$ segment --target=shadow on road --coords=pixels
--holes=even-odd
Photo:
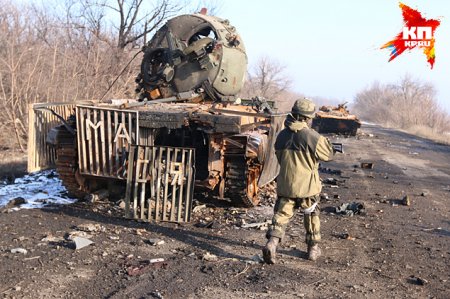
[[[200,232],[201,228],[196,228],[191,224],[161,223],[157,224],[148,222],[139,222],[135,220],[127,219],[116,216],[106,215],[91,211],[86,208],[85,204],[80,203],[68,206],[61,206],[49,208],[44,208],[43,211],[56,214],[62,214],[104,224],[108,224],[120,226],[128,228],[138,229],[145,229],[150,232],[154,232],[179,241],[191,246],[204,250],[223,258],[236,258],[242,260],[248,260],[249,256],[243,256],[229,252],[213,244],[217,242],[226,246],[249,247],[261,252],[262,246],[255,244],[244,243],[231,239],[211,234],[212,231]]]

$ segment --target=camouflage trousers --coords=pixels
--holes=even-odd
[[[274,208],[274,214],[271,225],[266,235],[266,238],[275,237],[283,239],[286,228],[296,209],[300,207],[304,212],[304,226],[306,233],[306,243],[309,245],[313,245],[319,242],[321,238],[320,231],[320,221],[319,217],[320,209],[319,205],[320,199],[319,195],[306,198],[278,198]]]

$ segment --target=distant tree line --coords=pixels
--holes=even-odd
[[[450,131],[450,115],[441,107],[436,99],[436,91],[434,87],[431,83],[421,81],[406,75],[399,83],[393,84],[383,84],[376,82],[369,87],[358,93],[355,98],[353,108],[362,120],[397,128],[406,129],[419,126],[429,128],[438,133],[446,132]]]

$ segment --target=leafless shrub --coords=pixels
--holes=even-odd
[[[358,93],[355,99],[354,108],[359,115],[361,119],[368,121],[402,129],[406,129],[415,126],[422,126],[430,128],[437,133],[441,133],[447,131],[450,125],[450,116],[439,105],[435,97],[436,91],[432,84],[413,79],[406,75],[398,84],[390,84],[384,85],[376,82],[370,87]]]

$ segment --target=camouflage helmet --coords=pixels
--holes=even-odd
[[[291,112],[292,114],[296,114],[304,116],[308,118],[313,118],[315,110],[315,105],[311,100],[307,98],[303,98],[303,99],[296,100],[292,108]]]

